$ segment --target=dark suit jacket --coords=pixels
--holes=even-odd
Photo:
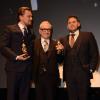
[[[75,62],[76,62],[80,64],[80,67],[82,67],[82,69],[89,73],[89,77],[92,78],[92,77],[89,72],[90,72],[90,68],[91,69],[94,71],[95,70],[98,63],[98,58],[99,56],[97,44],[95,39],[92,33],[90,32],[80,32],[78,37],[73,47],[74,49],[75,47],[75,51],[74,54],[77,55],[77,56],[78,57],[73,60],[73,64]],[[68,55],[70,51],[71,47],[70,49],[69,40],[69,35],[61,39],[60,40],[64,46],[65,47],[64,52],[64,56],[65,54],[64,59],[64,77],[65,79],[68,72],[68,68],[71,67],[71,66],[70,62],[71,64],[72,62],[71,63],[69,59],[71,58],[68,56]]]
[[[34,64],[33,68],[34,66],[33,71],[33,75],[35,82],[37,82],[39,77],[42,75],[40,75],[41,73],[41,67],[44,67],[42,66],[46,67],[47,72],[46,72],[48,75],[49,76],[48,79],[50,79],[54,82],[58,81],[59,73],[58,73],[57,58],[56,60],[57,57],[55,48],[56,42],[52,40],[50,40],[49,51],[48,49],[47,56],[45,54],[45,52],[44,52],[42,47],[40,38],[39,38],[35,40],[34,45]]]
[[[5,28],[3,33],[1,34],[0,39],[0,52],[7,58],[6,69],[8,71],[13,71],[20,72],[24,71],[27,67],[31,67],[29,66],[27,66],[31,64],[31,57],[29,60],[25,61],[17,61],[15,60],[17,55],[23,54],[22,53],[21,47],[23,39],[23,35],[18,25],[16,24],[14,25],[10,25]],[[32,42],[34,38],[33,35],[32,35],[30,30],[27,31],[29,31],[27,37],[25,41],[26,41],[26,43],[28,50],[29,55],[31,56],[32,54],[33,43]]]

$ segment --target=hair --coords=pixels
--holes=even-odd
[[[68,20],[71,18],[75,18],[80,24],[80,27],[79,25],[78,29],[81,29],[81,25],[79,18],[77,16],[71,15],[73,16],[68,16],[67,18],[67,22],[68,24]]]
[[[18,10],[17,14],[17,18],[19,22],[19,16],[25,15],[24,14],[26,10],[27,10],[32,12],[31,8],[27,7],[20,7]]]
[[[53,27],[52,23],[48,20],[44,20],[40,22],[39,28],[40,28],[42,23],[44,22],[48,22],[51,26],[51,31],[53,34]]]
[[[51,26],[51,30],[53,28],[52,23],[48,20],[44,20],[40,22],[40,26],[38,27],[41,27],[41,24],[44,22],[46,22],[50,24]]]

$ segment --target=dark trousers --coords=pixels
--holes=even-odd
[[[27,70],[23,72],[17,72],[7,71],[7,100],[28,100],[28,97],[30,85],[30,72],[31,71]]]
[[[66,82],[67,84],[68,94],[69,100],[88,100],[88,93],[89,85],[90,85],[88,77],[86,72],[81,70],[75,71],[75,70],[68,73],[70,73],[67,78]]]
[[[52,80],[46,75],[42,76],[41,75],[38,79],[38,80],[36,84],[36,100],[54,100],[55,98],[55,93],[56,87],[53,83],[53,80]]]

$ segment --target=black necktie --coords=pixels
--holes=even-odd
[[[23,38],[24,42],[27,42],[28,40],[28,31],[25,27],[23,33]]]
[[[25,27],[24,30],[23,34],[24,32],[24,36],[25,38],[28,34],[28,31]]]

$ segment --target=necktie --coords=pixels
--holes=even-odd
[[[23,33],[23,43],[27,48],[28,42],[28,31],[25,27]]]
[[[48,51],[48,47],[49,47],[48,43],[45,39],[44,42],[44,48],[43,48],[46,53]]]
[[[74,35],[75,37],[75,34],[71,34],[70,36],[69,43],[71,47],[72,48],[75,42]]]
[[[24,29],[24,33],[23,31],[25,37],[26,35],[27,37],[28,32],[29,31],[25,28]]]

